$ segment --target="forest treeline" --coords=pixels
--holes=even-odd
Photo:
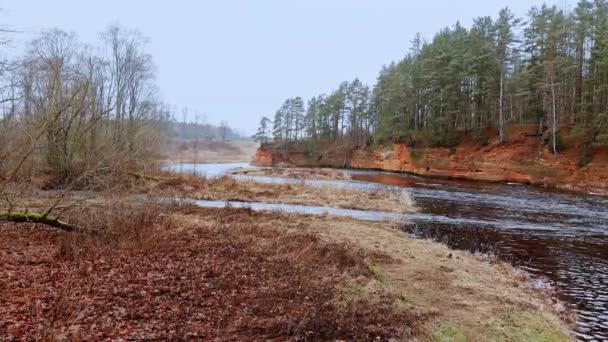
[[[381,144],[391,142],[411,142],[418,137],[426,137],[426,143],[436,146],[454,146],[462,134],[476,135],[482,142],[487,139],[483,132],[492,129],[498,134],[501,144],[508,141],[505,126],[516,123],[535,124],[537,134],[542,137],[552,151],[557,153],[561,147],[560,127],[576,125],[578,134],[584,136],[582,143],[585,148],[604,137],[608,110],[608,0],[583,0],[571,11],[548,6],[533,7],[525,18],[516,18],[508,8],[502,9],[495,20],[490,17],[476,18],[471,28],[467,29],[458,23],[437,33],[428,43],[418,33],[413,39],[409,53],[400,61],[383,67],[374,86],[370,88],[357,80],[342,83],[333,92],[314,97],[304,106],[304,100],[298,97],[287,99],[273,117],[262,118],[257,136],[262,141],[304,140],[313,142],[326,141],[341,142],[352,147],[364,144]]]
[[[238,137],[225,121],[220,126],[176,120],[173,108],[161,101],[155,79],[156,69],[151,56],[147,51],[147,38],[138,31],[125,28],[119,25],[112,25],[99,35],[99,44],[92,46],[80,42],[75,34],[56,29],[45,31],[28,43],[25,54],[13,60],[3,59],[0,64],[0,191],[4,184],[17,181],[28,181],[34,178],[48,178],[51,185],[61,186],[78,183],[82,186],[98,186],[133,169],[151,166],[155,163],[167,138],[228,139]],[[12,33],[4,29],[2,41],[5,47]]]

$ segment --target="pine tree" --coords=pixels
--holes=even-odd
[[[504,106],[504,87],[506,74],[509,62],[512,52],[512,45],[515,41],[515,38],[513,30],[514,27],[519,24],[520,20],[515,18],[511,11],[507,8],[505,8],[500,11],[498,19],[496,23],[496,44],[497,58],[500,76],[499,77],[500,81],[499,98],[499,136],[501,145],[506,141],[505,133]]]
[[[267,143],[269,139],[270,131],[270,126],[272,123],[270,119],[265,116],[260,120],[260,122],[259,127],[257,132],[254,136],[255,140],[263,144]]]
[[[303,137],[304,127],[304,115],[305,111],[303,98],[299,97],[296,97],[291,99],[289,103],[289,110],[293,119],[293,125],[294,139],[297,140]]]
[[[418,34],[412,39],[410,52],[401,60],[384,66],[378,76],[376,84],[371,89],[357,79],[341,83],[336,90],[310,100],[305,112],[303,99],[297,97],[286,100],[277,113],[274,124],[276,140],[304,139],[340,143],[350,148],[366,143],[412,142],[422,139],[424,145],[453,147],[462,131],[483,135],[485,129],[497,129],[500,144],[507,142],[506,126],[514,122],[536,124],[542,143],[549,141],[553,153],[559,152],[558,133],[561,125],[584,123],[588,135],[593,141],[606,126],[603,113],[608,113],[608,0],[582,0],[570,14],[546,5],[531,8],[522,32],[519,28],[521,23],[508,8],[501,9],[495,22],[491,17],[476,18],[469,31],[459,23],[441,30],[428,43]]]
[[[277,141],[281,141],[287,138],[286,137],[284,122],[284,117],[285,113],[283,112],[283,108],[280,108],[275,114],[273,124],[273,132],[274,140]]]

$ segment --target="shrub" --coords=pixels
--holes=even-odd
[[[564,151],[567,149],[567,145],[564,140],[563,136],[559,132],[555,134],[555,152],[559,153]],[[553,135],[549,138],[548,143],[548,147],[551,152],[553,152]]]
[[[489,143],[489,138],[488,136],[484,134],[480,134],[477,139],[477,140],[481,146],[487,146]]]
[[[593,157],[590,148],[591,147],[589,143],[585,143],[581,145],[581,146],[577,163],[577,167],[581,168],[591,163]]]
[[[434,147],[453,148],[457,146],[460,142],[460,136],[456,130],[449,130],[442,133],[436,133],[432,141],[432,146]]]
[[[415,166],[418,166],[419,163],[421,158],[423,157],[423,153],[421,149],[411,147],[413,148],[408,148],[410,156]]]
[[[407,132],[397,134],[397,135],[393,137],[392,141],[394,142],[392,143],[403,143],[407,145],[410,145],[412,140],[411,133],[411,131],[407,131]]]

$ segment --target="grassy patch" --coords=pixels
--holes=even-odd
[[[454,324],[450,322],[443,322],[439,327],[437,331],[433,336],[433,342],[464,342],[468,341],[463,330]]]
[[[570,341],[570,338],[561,330],[559,330],[545,318],[537,313],[513,307],[514,306],[506,306],[496,315],[484,325],[487,330],[492,341],[549,342]]]

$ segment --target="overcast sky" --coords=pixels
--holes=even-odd
[[[532,5],[540,5],[543,1],[529,0],[423,1],[387,0],[310,0],[296,1],[276,0],[236,1],[216,0],[212,1],[76,0],[0,0],[0,19],[7,26],[20,32],[14,38],[12,54],[20,50],[26,42],[42,30],[55,27],[76,32],[83,42],[96,43],[99,33],[111,23],[119,23],[126,27],[140,29],[150,40],[149,50],[159,71],[157,79],[163,100],[173,105],[204,113],[211,123],[228,120],[230,125],[249,134],[254,132],[261,115],[272,116],[285,98],[295,96],[307,98],[330,91],[343,81],[357,77],[369,85],[373,85],[381,66],[404,56],[409,48],[411,39],[417,31],[429,40],[439,30],[458,21],[469,28],[473,17],[489,15],[496,17],[499,9],[507,5],[519,16],[524,16]],[[564,5],[564,0],[547,0],[549,4]]]

